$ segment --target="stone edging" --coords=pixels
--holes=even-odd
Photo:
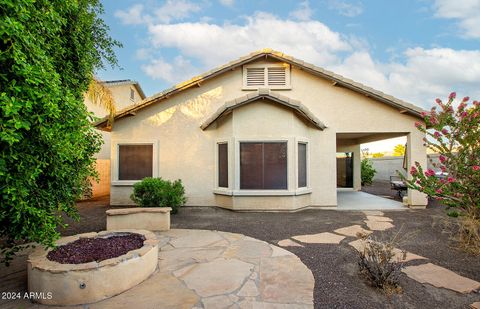
[[[138,213],[167,213],[171,212],[172,208],[168,207],[138,207],[134,208],[114,209],[110,209],[106,211],[107,216],[118,215],[124,215]]]

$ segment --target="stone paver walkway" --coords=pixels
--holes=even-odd
[[[373,240],[358,239],[364,235],[369,235],[375,231],[383,231],[394,227],[392,219],[387,217],[380,211],[372,210],[363,212],[367,219],[363,221],[368,229],[358,225],[354,225],[336,229],[332,233],[326,232],[316,234],[298,235],[291,237],[292,239],[286,239],[279,241],[278,244],[285,247],[292,246],[300,246],[293,239],[302,243],[309,244],[336,244],[340,245],[343,239],[347,237],[355,237],[357,239],[347,243],[359,252],[363,251],[368,241]],[[436,287],[449,289],[461,293],[469,293],[473,291],[480,290],[480,283],[470,279],[461,276],[449,270],[431,263],[414,266],[409,266],[401,270],[409,277],[414,280],[423,284],[427,283]],[[414,260],[429,260],[426,258],[398,248],[393,248],[394,256],[392,260],[404,263]],[[470,305],[473,307],[477,303]]]
[[[427,283],[434,286],[453,290],[460,293],[468,293],[480,289],[480,283],[470,279],[460,276],[449,270],[431,263],[414,266],[409,266],[402,270],[405,273],[411,278],[422,283]]]

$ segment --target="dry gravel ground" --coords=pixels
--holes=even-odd
[[[315,278],[314,302],[316,308],[468,308],[469,304],[480,300],[480,293],[472,293],[464,295],[452,291],[418,283],[402,274],[401,278],[402,294],[389,297],[370,287],[358,273],[357,260],[357,252],[347,244],[356,238],[348,237],[339,244],[306,244],[302,247],[288,247],[287,249],[297,255],[312,272]],[[217,230],[243,234],[275,244],[280,240],[289,238],[296,235],[330,232],[336,229],[356,224],[366,227],[363,220],[367,219],[362,212],[325,210],[307,210],[294,213],[240,213],[212,207],[183,207],[178,214],[172,216],[172,228],[187,228]],[[414,210],[385,212],[385,216],[392,218],[395,227],[384,232],[374,232],[378,236],[388,238],[400,231],[402,242],[398,247],[428,258],[430,262],[451,270],[463,276],[480,281],[480,258],[465,253],[457,249],[440,222],[446,219],[443,207],[433,203],[425,210]],[[61,234],[68,235],[105,229],[105,210],[109,209],[108,198],[78,203],[82,221],[78,223],[73,223]],[[365,191],[379,195],[396,195],[385,183],[376,183],[371,187],[365,188]],[[405,265],[416,265],[425,262],[413,260]]]

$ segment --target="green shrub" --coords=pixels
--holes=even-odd
[[[18,250],[20,244],[34,242],[46,247],[53,247],[60,236],[58,227],[64,226],[64,215],[79,219],[74,202],[81,197],[87,184],[85,180],[95,176],[95,154],[101,149],[101,136],[91,125],[92,116],[88,113],[84,103],[84,95],[95,71],[109,64],[116,65],[114,50],[119,44],[108,36],[108,27],[102,19],[103,11],[100,0],[0,0],[0,241],[0,259],[7,263]]]
[[[363,186],[372,184],[373,178],[376,173],[376,171],[373,167],[369,159],[365,158],[361,160],[361,185]]]
[[[170,181],[159,178],[152,178],[148,177],[139,182],[134,185],[133,192],[131,199],[137,204],[142,207],[171,207],[173,215],[178,212],[178,208],[186,202],[185,191],[181,180]]]

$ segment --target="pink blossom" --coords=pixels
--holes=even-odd
[[[448,177],[447,179],[448,183],[456,182],[454,181],[457,180],[453,177]]]
[[[437,104],[442,104],[442,101],[438,98],[435,99],[435,100]]]
[[[421,123],[419,122],[415,122],[415,127],[420,128],[421,127]]]
[[[417,174],[418,171],[417,170],[414,166],[412,166],[410,172],[410,173],[412,176],[416,174]]]
[[[480,102],[478,101],[473,101],[473,105],[475,106],[479,106],[480,104]]]
[[[480,170],[480,166],[476,165],[474,167],[473,165],[473,170],[476,171]]]
[[[452,92],[449,96],[449,100],[452,100],[456,98],[456,92]]]
[[[421,112],[421,116],[423,117],[427,116],[427,113],[425,112]]]
[[[440,168],[443,173],[447,172],[446,171],[446,167],[445,166],[441,166]]]
[[[429,169],[425,172],[425,176],[430,177],[435,175],[435,171],[431,170],[433,169]]]
[[[462,112],[460,116],[461,118],[465,118],[468,114],[467,112]]]
[[[436,190],[437,195],[438,194],[440,194],[444,191],[441,189],[442,188]]]
[[[447,129],[444,128],[440,131],[445,135],[447,135],[449,133]]]
[[[446,161],[446,157],[442,155],[440,155],[439,158],[440,162],[443,163]]]
[[[435,137],[438,138],[442,135],[437,131],[435,131],[434,134]]]
[[[469,101],[470,98],[467,96],[465,97],[464,97],[462,101],[465,102]]]
[[[438,124],[438,121],[436,117],[432,116],[431,118],[430,116],[429,122],[430,120],[431,124],[436,125],[434,124]]]

